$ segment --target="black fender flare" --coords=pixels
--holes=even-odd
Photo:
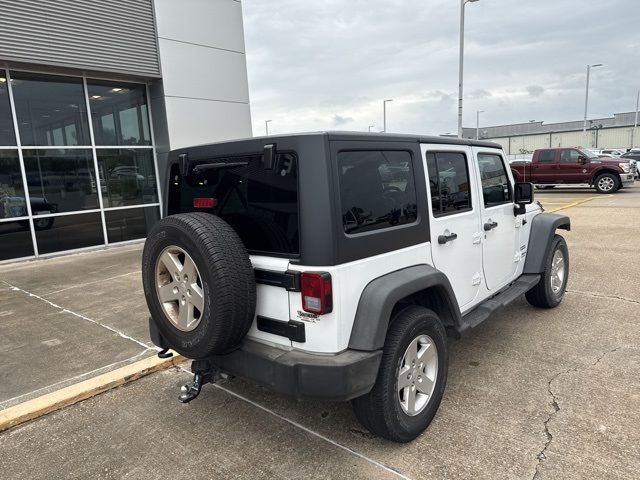
[[[438,292],[438,298],[439,310],[448,313],[449,321],[459,331],[462,321],[459,307],[449,280],[444,273],[427,264],[422,264],[395,271],[372,280],[364,289],[360,297],[349,342],[349,349],[370,351],[381,349],[384,345],[385,340],[393,309],[399,301],[406,297],[421,291],[435,287]]]
[[[570,218],[566,216],[552,213],[541,213],[532,218],[529,239],[523,274],[539,274],[543,272],[545,267],[545,261],[550,251],[556,229],[562,229],[570,231],[571,227]]]

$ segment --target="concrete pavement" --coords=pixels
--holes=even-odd
[[[572,217],[572,232],[561,232],[567,239],[572,261],[566,300],[554,310],[536,310],[521,299],[459,340],[451,340],[451,361],[447,389],[440,409],[428,431],[409,445],[395,445],[372,436],[355,421],[348,404],[297,402],[234,378],[217,386],[207,385],[199,398],[187,406],[177,403],[178,389],[190,376],[180,369],[168,370],[0,434],[0,478],[156,478],[160,477],[223,478],[502,478],[527,479],[636,478],[640,467],[640,256],[638,252],[640,185],[609,196],[597,196],[591,191],[546,191],[535,196],[551,210],[553,203],[569,205],[573,197],[596,196],[592,200],[562,211]],[[144,331],[142,326],[129,325],[115,314],[99,318],[133,334]],[[94,317],[102,314],[96,302]]]

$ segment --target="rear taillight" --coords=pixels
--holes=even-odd
[[[310,313],[320,314],[320,315],[332,312],[332,290],[331,275],[326,272],[303,272],[300,276],[300,282],[303,310]]]
[[[194,198],[193,201],[193,206],[194,208],[205,209],[209,209],[213,208],[217,205],[217,201],[213,198]]]

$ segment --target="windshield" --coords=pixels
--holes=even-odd
[[[580,153],[586,157],[589,158],[598,158],[598,155],[595,154],[589,150],[585,149],[579,149]]]

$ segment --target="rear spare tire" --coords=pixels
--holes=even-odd
[[[251,325],[255,313],[256,289],[253,269],[247,252],[242,242],[234,230],[220,218],[207,213],[190,213],[165,217],[153,227],[146,240],[142,260],[142,271],[144,292],[149,310],[160,332],[171,348],[186,357],[199,358],[231,351],[246,334]]]

